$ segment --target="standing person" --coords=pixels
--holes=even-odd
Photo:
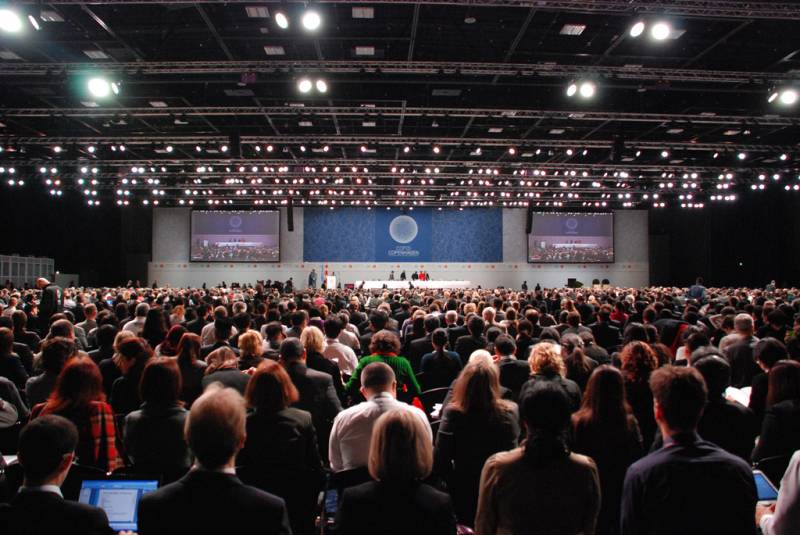
[[[623,489],[621,511],[621,535],[692,534],[723,533],[727,535],[751,535],[755,533],[754,519],[757,496],[755,484],[750,466],[743,460],[702,439],[697,433],[697,426],[707,401],[707,391],[702,375],[693,367],[666,366],[653,372],[650,378],[650,387],[653,393],[655,418],[664,440],[664,446],[633,464],[626,473]]]
[[[403,270],[400,275],[400,279],[401,281],[405,281],[407,278],[405,270]]]
[[[389,276],[389,280],[391,281],[395,280],[394,270],[391,270]]]
[[[614,367],[606,365],[596,369],[590,377],[580,410],[572,416],[573,436],[573,450],[592,458],[597,464],[601,485],[601,507],[597,525],[597,535],[611,535],[619,532],[619,513],[623,482],[627,468],[643,455],[642,440],[635,416],[625,399],[624,381],[621,373]]]
[[[55,314],[63,311],[63,306],[64,300],[63,291],[58,285],[51,283],[45,278],[40,278],[36,280],[36,286],[41,292],[41,296],[38,308],[38,317],[40,324],[40,333],[43,335],[47,333],[50,321],[50,317]]]
[[[651,348],[643,342],[635,341],[625,345],[620,355],[621,364],[620,368],[624,378],[626,399],[630,405],[639,425],[643,438],[644,449],[648,451],[654,439],[657,427],[653,413],[653,397],[649,383],[650,375],[658,366],[657,357]]]
[[[313,267],[308,277],[308,286],[313,289],[316,289],[317,285],[317,274],[314,268]]]
[[[703,303],[706,293],[706,288],[702,277],[697,277],[694,285],[690,287],[687,296],[692,299],[695,299],[700,302]]]

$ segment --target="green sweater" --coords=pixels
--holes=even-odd
[[[364,368],[369,364],[376,362],[382,362],[390,366],[394,371],[396,378],[398,395],[405,392],[413,396],[419,395],[421,390],[409,361],[402,356],[370,355],[360,359],[354,372],[346,386],[347,390],[353,395],[358,393],[361,385],[360,380],[360,376]]]

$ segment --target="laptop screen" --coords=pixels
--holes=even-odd
[[[83,480],[78,502],[102,508],[107,514],[110,527],[117,532],[126,530],[137,531],[138,511],[138,504],[140,499],[144,494],[156,490],[159,482],[155,480]]]
[[[753,473],[755,481],[759,501],[775,501],[778,497],[778,493],[774,486],[763,473],[757,471]]]

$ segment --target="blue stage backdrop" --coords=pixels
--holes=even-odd
[[[503,254],[502,243],[503,239],[502,210],[496,209],[444,210],[440,211],[429,208],[418,208],[404,213],[397,209],[391,209],[338,208],[334,210],[322,208],[304,208],[304,261],[311,262],[502,262]]]

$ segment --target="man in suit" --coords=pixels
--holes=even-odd
[[[188,332],[195,334],[199,336],[202,332],[203,328],[208,322],[208,316],[210,312],[210,308],[207,304],[203,303],[196,307],[197,318],[186,323],[186,328]]]
[[[262,533],[284,535],[291,534],[285,503],[281,498],[243,484],[235,475],[235,461],[246,440],[246,414],[244,401],[239,393],[232,389],[211,385],[193,404],[185,426],[186,439],[196,459],[194,468],[181,479],[142,497],[139,506],[139,535],[209,535],[223,533],[251,534]]]
[[[517,401],[522,386],[529,380],[531,373],[530,366],[527,360],[519,360],[515,357],[516,347],[514,340],[510,335],[502,334],[497,337],[494,344],[495,352],[494,359],[499,371],[499,377],[501,386],[509,389],[512,393],[512,400]]]
[[[230,345],[229,341],[233,327],[231,321],[227,318],[215,319],[214,326],[214,344],[203,346],[200,350],[200,358],[203,360],[214,351],[222,347],[227,347],[231,349],[238,355],[239,351]]]
[[[63,291],[58,285],[50,283],[46,278],[39,278],[36,282],[36,286],[41,292],[41,296],[38,308],[38,316],[40,324],[40,331],[42,334],[46,333],[50,318],[52,315],[63,311],[63,302],[64,300]]]
[[[308,368],[306,364],[306,352],[300,340],[296,338],[288,338],[281,343],[280,350],[280,359],[291,379],[299,394],[299,400],[292,406],[311,413],[314,426],[317,433],[319,450],[323,459],[327,459],[328,449],[328,442],[333,421],[336,416],[342,409],[341,402],[337,396],[331,375],[327,373]]]
[[[748,463],[700,437],[696,431],[707,400],[707,391],[702,375],[693,367],[664,366],[651,374],[650,386],[653,393],[655,418],[664,440],[664,446],[633,464],[628,470],[624,482],[621,509],[621,535],[633,535],[724,533],[730,535],[751,535],[755,533],[754,519],[757,496],[755,483]]]
[[[60,489],[72,465],[78,440],[78,433],[74,424],[65,418],[54,415],[46,415],[35,419],[22,430],[19,441],[19,461],[23,468],[24,478],[23,486],[9,505],[0,506],[0,533],[20,535],[40,535],[52,533],[83,535],[110,535],[115,532],[109,527],[106,513],[101,509],[88,505],[64,500]]]
[[[462,325],[458,325],[458,311],[451,309],[446,312],[444,316],[445,320],[445,327],[448,333],[448,340],[449,346],[453,351],[454,349],[458,338],[462,336],[468,335],[467,327]]]
[[[483,335],[485,324],[484,320],[480,316],[474,315],[467,322],[469,335],[462,336],[457,339],[454,350],[458,353],[464,365],[469,362],[469,358],[473,351],[480,349],[485,349],[488,345],[488,341]]]
[[[440,326],[439,318],[436,315],[430,314],[425,317],[423,322],[425,331],[425,336],[421,338],[409,342],[404,355],[410,362],[413,370],[417,373],[420,371],[422,357],[426,354],[434,351],[431,339],[432,332]]]
[[[610,323],[610,318],[612,311],[611,307],[606,304],[601,306],[597,316],[597,321],[589,326],[597,344],[612,353],[621,342],[621,334],[619,329]]]
[[[386,327],[388,316],[386,313],[380,310],[372,312],[369,319],[369,324],[367,332],[360,336],[359,340],[362,355],[369,355],[369,348],[371,340],[373,334],[382,330]]]

